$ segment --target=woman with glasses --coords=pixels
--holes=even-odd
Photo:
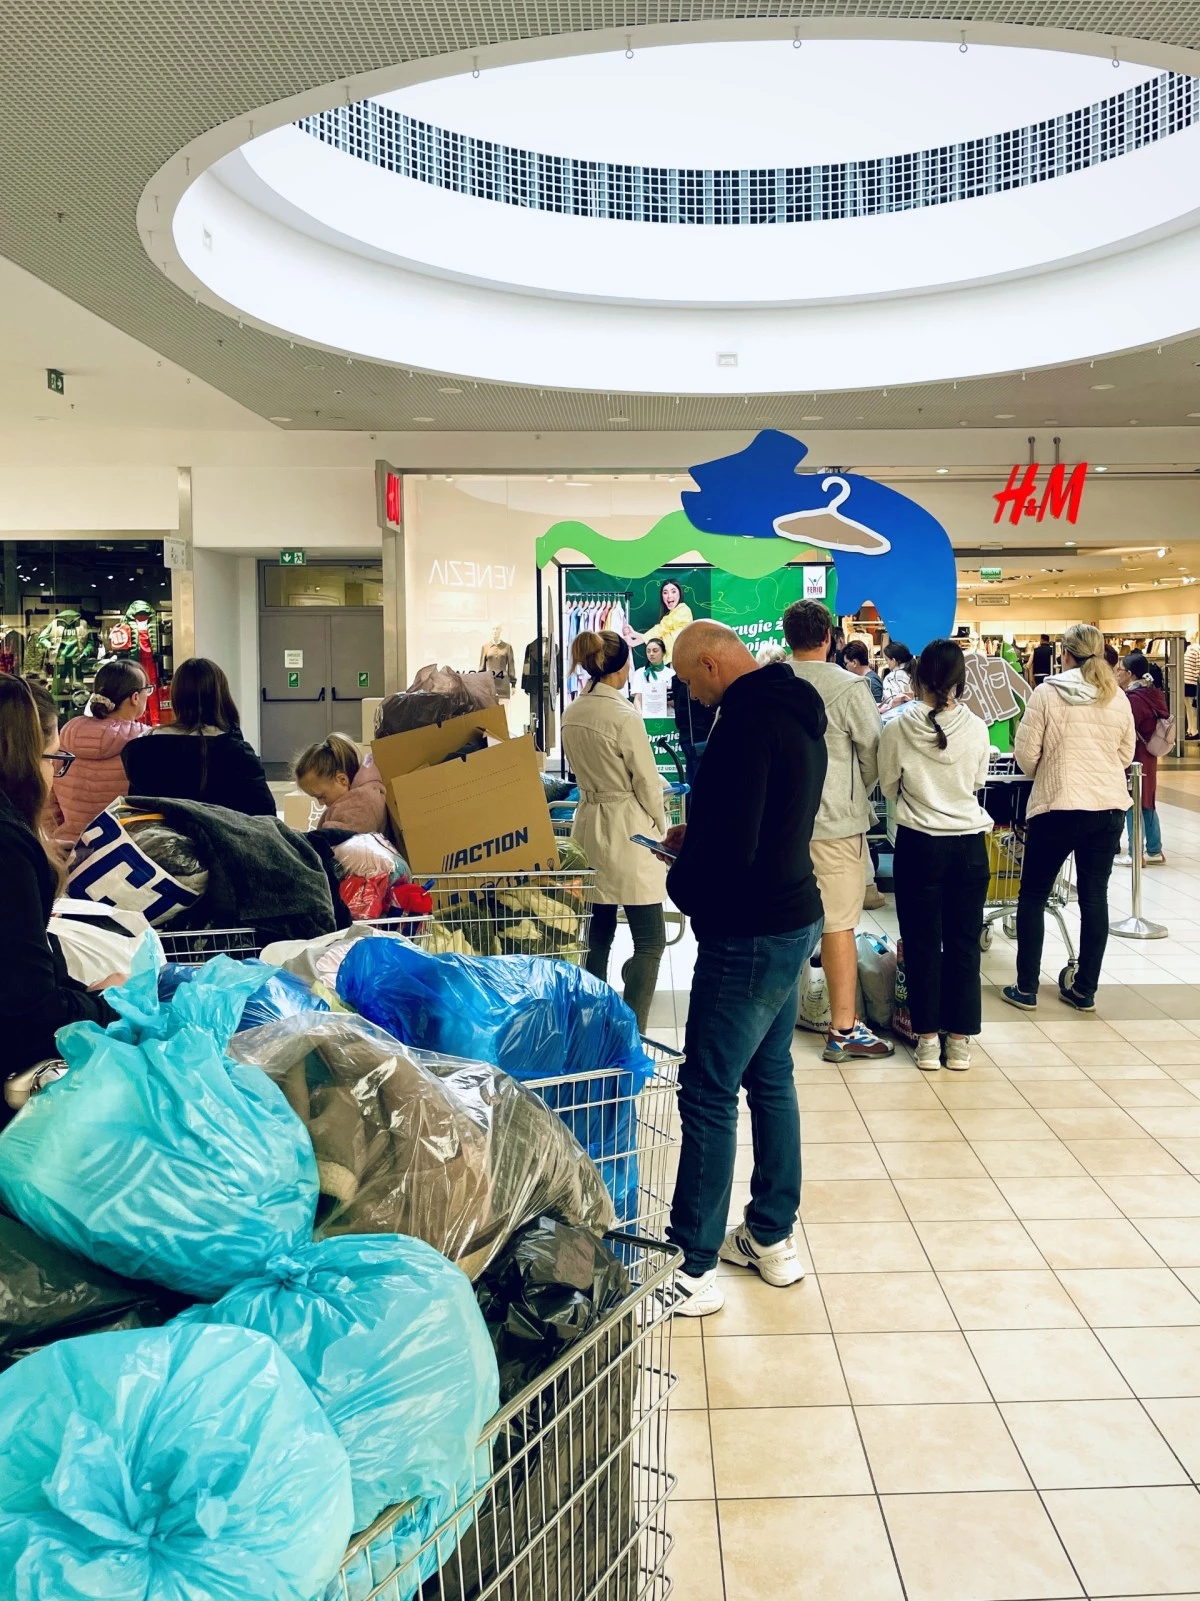
[[[43,833],[43,818],[52,780],[68,771],[74,757],[59,751],[57,722],[51,716],[48,734],[32,687],[20,678],[0,673],[0,882],[4,887],[0,916],[3,958],[0,962],[0,1033],[4,1046],[2,1073],[6,1078],[56,1054],[55,1032],[66,1024],[84,1019],[106,1024],[117,1016],[97,991],[124,982],[125,975],[111,975],[90,990],[70,977],[61,953],[46,929],[64,875],[61,857]],[[0,1127],[13,1113],[0,1096]]]
[[[53,783],[54,796],[63,819],[54,837],[72,846],[88,824],[117,798],[128,795],[128,781],[122,758],[123,749],[132,741],[149,734],[151,728],[141,721],[153,691],[143,667],[134,662],[116,658],[101,665],[96,673],[86,716],[73,717],[61,730],[60,748],[74,757],[74,765]]]

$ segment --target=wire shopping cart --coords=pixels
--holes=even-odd
[[[201,965],[221,953],[236,959],[256,958],[261,948],[261,942],[254,928],[234,928],[187,931],[157,930],[165,956],[169,962],[187,965]]]
[[[413,874],[413,881],[428,890],[433,905],[430,913],[419,916],[396,915],[370,920],[370,925],[385,932],[401,933],[434,954],[494,955],[547,955],[579,964],[587,952],[595,893],[594,869],[513,872],[506,874]]]
[[[622,1260],[631,1281],[629,1293],[598,1324],[492,1418],[477,1446],[477,1485],[421,1544],[413,1533],[419,1508],[414,1502],[392,1508],[352,1542],[339,1575],[325,1592],[324,1601],[556,1601],[666,1601],[671,1586],[665,1570],[672,1542],[666,1526],[667,1500],[674,1486],[667,1455],[668,1400],[676,1381],[670,1370],[673,1280],[681,1255],[669,1245],[618,1234],[607,1241]]]
[[[988,775],[983,793],[983,803],[996,825],[985,838],[989,858],[990,876],[980,947],[986,951],[992,947],[994,925],[999,922],[1007,938],[1016,938],[1016,912],[1025,857],[1027,832],[1026,809],[1033,780],[1022,773],[1011,755],[994,753],[990,760]],[[1068,858],[1050,893],[1046,907],[1057,924],[1066,949],[1068,982],[1074,982],[1077,955],[1069,926],[1063,914],[1071,898],[1071,876],[1072,858]]]

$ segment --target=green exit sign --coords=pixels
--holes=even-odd
[[[279,565],[293,567],[306,565],[306,551],[301,549],[281,550],[279,554]]]
[[[47,369],[47,386],[50,391],[60,395],[65,394],[65,378],[62,371],[55,369]]]
[[[364,689],[369,688],[369,672],[363,671],[359,671],[357,675],[359,688]]]
[[[980,567],[980,578],[986,582],[997,582],[1002,580],[1002,571],[1001,567],[996,566],[994,567]]]

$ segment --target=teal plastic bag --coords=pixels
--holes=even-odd
[[[161,1329],[94,1335],[58,1343],[34,1354],[0,1376],[0,1601],[281,1601],[312,1601],[336,1574],[350,1534],[352,1513],[349,1461],[332,1428],[292,1365],[271,1340],[245,1329],[174,1326]]]
[[[271,1259],[310,1242],[319,1187],[310,1136],[278,1088],[260,1070],[224,1058],[223,1049],[237,1026],[246,999],[270,974],[221,957],[165,1004],[159,1002],[154,970],[137,972],[126,986],[106,993],[121,1019],[104,1030],[92,1023],[71,1024],[58,1032],[57,1044],[71,1071],[29,1102],[0,1135],[0,1196],[5,1206],[38,1234],[128,1278],[151,1280],[199,1299],[216,1300],[234,1285],[262,1271]]]
[[[462,1271],[424,1242],[397,1235],[348,1235],[327,1239],[272,1262],[264,1274],[235,1288],[216,1305],[191,1308],[179,1317],[178,1324],[225,1323],[255,1329],[274,1338],[302,1375],[344,1445],[352,1469],[355,1529],[365,1529],[387,1506],[413,1502],[410,1542],[396,1554],[400,1566],[456,1505],[456,1489],[471,1469],[476,1442],[499,1403],[499,1381],[493,1345],[470,1283]]]

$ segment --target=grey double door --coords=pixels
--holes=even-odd
[[[261,755],[271,777],[282,777],[298,751],[334,730],[361,739],[362,699],[383,695],[383,627],[381,607],[323,609],[295,607],[260,612]]]

